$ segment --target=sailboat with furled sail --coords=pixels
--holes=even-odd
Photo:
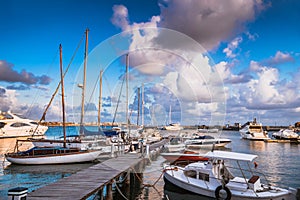
[[[63,78],[64,80],[62,65],[62,47],[60,44],[59,48],[60,54],[60,61],[61,83],[62,108],[63,124],[63,130],[64,140],[56,141],[61,144],[62,142],[63,146],[59,145],[55,146],[56,145],[46,146],[36,146],[26,151],[19,151],[12,153],[5,154],[5,158],[10,162],[14,164],[32,165],[49,164],[63,164],[72,163],[89,162],[95,160],[100,155],[102,151],[90,150],[82,150],[81,148],[73,147],[68,147],[66,137],[65,115],[64,94],[64,83]],[[52,142],[55,143],[54,139]],[[18,149],[18,144],[16,146]]]

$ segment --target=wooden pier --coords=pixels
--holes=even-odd
[[[164,144],[168,142],[168,140],[163,140],[159,142],[151,145],[150,144],[149,151],[150,153],[147,155],[139,153],[129,153],[121,155],[115,158],[109,159],[105,161],[82,170],[68,177],[61,179],[54,183],[47,185],[32,192],[27,195],[27,199],[30,200],[41,199],[45,200],[50,199],[85,199],[98,192],[101,192],[104,186],[108,186],[109,189],[114,180],[121,176],[125,173],[136,172],[141,173],[148,162],[150,157],[154,154],[158,154],[158,152]]]

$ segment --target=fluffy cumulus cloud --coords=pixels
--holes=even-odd
[[[111,19],[112,23],[123,30],[129,32],[131,37],[131,42],[129,47],[130,57],[130,67],[137,69],[141,75],[160,77],[160,83],[162,87],[168,88],[173,97],[179,99],[182,111],[181,118],[185,118],[185,113],[199,118],[200,111],[206,110],[206,113],[219,111],[217,109],[224,108],[219,104],[225,104],[225,99],[224,92],[229,90],[223,85],[223,81],[234,83],[241,83],[249,81],[252,76],[246,75],[233,75],[228,64],[222,62],[211,67],[212,62],[206,54],[207,50],[212,50],[219,46],[222,41],[227,41],[234,38],[223,52],[229,57],[234,58],[239,45],[242,41],[242,37],[235,37],[236,34],[243,31],[245,23],[255,19],[256,14],[263,8],[263,4],[259,1],[238,1],[230,0],[225,2],[213,0],[211,1],[197,1],[166,0],[158,2],[161,10],[160,15],[152,17],[148,22],[138,23],[130,23],[130,13],[124,5],[117,5],[113,7],[114,14]],[[166,98],[160,100],[170,103],[170,99]]]
[[[199,1],[189,0],[185,1],[179,0],[166,0],[161,2],[160,6],[161,8],[161,19],[160,26],[179,31],[191,37],[204,46],[208,50],[218,47],[221,41],[226,41],[238,32],[243,30],[245,22],[254,20],[257,13],[265,7],[261,1],[249,0],[245,0],[237,1],[233,0],[223,1],[214,0],[206,1]]]
[[[0,81],[12,83],[22,83],[28,85],[38,84],[43,85],[47,85],[51,82],[51,78],[45,75],[40,76],[36,76],[32,73],[25,70],[23,70],[20,72],[15,71],[13,68],[13,64],[7,62],[3,60],[0,60]],[[21,89],[24,89],[24,87],[21,87]]]
[[[239,119],[237,118],[236,120],[244,121],[249,120],[249,115],[263,116],[265,123],[271,124],[275,123],[267,120],[270,119],[280,121],[280,119],[288,117],[282,115],[282,111],[288,112],[290,117],[292,118],[299,115],[300,99],[300,95],[298,92],[300,89],[300,83],[297,77],[300,73],[299,72],[294,74],[291,80],[282,80],[279,73],[278,69],[270,66],[263,65],[255,61],[251,61],[247,73],[252,74],[252,78],[249,81],[240,83],[235,85],[228,94],[227,108],[228,108],[227,112],[232,114],[235,113],[239,113]],[[282,121],[282,125],[292,123],[286,121]]]

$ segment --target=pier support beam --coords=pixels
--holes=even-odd
[[[112,187],[112,183],[108,183],[107,186],[107,193],[106,200],[113,200]]]

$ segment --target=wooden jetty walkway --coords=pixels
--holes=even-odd
[[[58,181],[40,188],[28,194],[27,197],[28,200],[43,199],[43,200],[52,199],[62,199],[60,200],[69,199],[75,200],[78,199],[85,199],[96,193],[102,189],[106,185],[112,183],[112,180],[122,175],[123,173],[133,169],[136,170],[143,170],[145,164],[148,160],[151,153],[145,157],[140,153],[130,154],[132,153],[127,153],[92,166],[86,169],[84,169],[68,177],[61,179]],[[157,143],[150,145],[149,152],[156,153],[164,144],[169,141],[165,139]]]

